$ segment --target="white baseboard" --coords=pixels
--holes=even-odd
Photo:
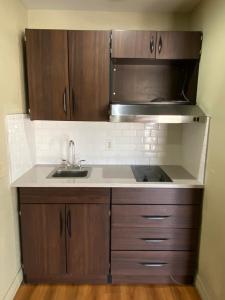
[[[5,300],[13,300],[20,286],[23,279],[22,270],[20,269],[16,275],[9,288],[4,298],[2,299]]]
[[[196,278],[195,285],[200,295],[202,300],[213,300],[211,299],[210,298],[209,293],[208,293],[205,285],[199,275],[199,273]]]

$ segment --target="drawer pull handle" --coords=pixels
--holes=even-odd
[[[140,239],[147,243],[158,243],[163,242],[169,240],[165,238],[166,239],[148,239],[142,238],[144,239]]]
[[[148,268],[155,267],[162,267],[168,264],[166,263],[161,263],[158,262],[154,263],[139,263],[145,267],[150,267]]]
[[[172,216],[166,215],[168,216],[141,216],[145,219],[150,220],[163,220],[168,218]]]

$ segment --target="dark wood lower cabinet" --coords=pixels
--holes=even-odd
[[[155,284],[166,283],[191,283],[194,279],[197,263],[201,215],[202,189],[136,189],[127,189],[87,188],[20,188],[19,193],[22,256],[24,276],[24,280],[29,283],[108,283],[108,275],[112,275],[112,283],[151,283]],[[110,199],[112,204],[110,217]]]
[[[109,245],[110,229],[109,206],[109,199],[105,196],[105,204],[101,203],[68,204],[64,203],[59,204],[29,203],[23,203],[23,201],[28,202],[27,194],[25,190],[20,191],[21,232],[22,254],[24,277],[25,281],[29,283],[106,283],[108,278],[109,270]],[[98,188],[96,196],[92,195],[91,200],[98,202],[98,194],[103,202],[103,195]],[[80,189],[73,189],[74,194],[81,195],[81,203],[84,197],[85,188],[81,194]],[[51,195],[57,194],[57,188],[55,191],[51,190]],[[90,190],[87,190],[87,198],[90,199]],[[36,197],[41,203],[41,198],[36,195]],[[63,192],[60,188],[59,194]],[[60,200],[63,202],[62,195]],[[31,188],[28,192],[31,193]],[[91,193],[94,193],[94,188]],[[43,198],[46,200],[47,196]],[[67,198],[65,196],[65,203]]]
[[[96,281],[107,282],[107,276],[109,272],[109,238],[110,234],[109,221],[109,206],[100,204],[81,204],[77,205],[67,205],[67,225],[68,229],[67,248],[67,272],[74,280],[74,282],[79,282]]]
[[[192,283],[194,278],[197,265],[199,232],[201,217],[202,189],[160,189],[114,188],[112,191],[111,244],[111,267],[112,283],[118,284],[129,283],[166,284],[175,283]]]
[[[22,251],[24,270],[25,280],[30,281],[37,279],[58,276],[66,272],[65,234],[65,229],[64,225],[65,217],[65,205],[61,204],[31,204],[33,205],[25,204],[21,204],[21,233]]]

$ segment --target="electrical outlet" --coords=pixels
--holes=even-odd
[[[111,150],[112,146],[112,144],[111,140],[107,140],[105,143],[105,149],[107,150]]]

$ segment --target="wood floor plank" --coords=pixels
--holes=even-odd
[[[166,285],[21,285],[14,299],[15,300],[141,300],[201,300],[196,289],[192,286]]]

